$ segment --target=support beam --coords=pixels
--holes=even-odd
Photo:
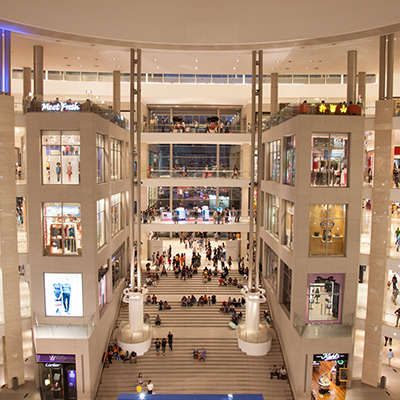
[[[275,114],[279,111],[278,108],[278,73],[271,73],[271,86],[270,107],[270,113],[271,115]]]
[[[120,71],[113,71],[113,108],[115,112],[119,114],[121,110],[121,105],[120,107],[121,101],[121,81],[120,77],[121,75]]]
[[[24,67],[23,70],[23,98],[25,99],[28,97],[32,90],[31,85],[31,68],[29,67]]]
[[[386,98],[389,99],[393,99],[393,89],[394,67],[394,34],[389,34],[387,38],[387,81]]]
[[[43,53],[44,55],[43,47],[38,45],[39,46],[34,46],[34,55],[33,53],[34,59],[34,95],[38,101],[42,103],[44,94],[43,89]]]
[[[366,72],[359,72],[358,75],[358,99],[357,99],[365,108],[366,104]]]
[[[349,51],[348,50],[347,67],[347,104],[357,104],[356,97],[356,85],[357,63],[357,51],[353,50]]]
[[[380,37],[379,59],[379,100],[384,100],[385,98],[385,92],[386,70],[386,35],[384,35]]]

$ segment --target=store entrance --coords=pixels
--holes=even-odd
[[[326,354],[322,355],[314,355],[312,383],[312,391],[315,399],[345,400],[346,395],[347,384],[348,378],[347,359],[347,355],[332,354]]]

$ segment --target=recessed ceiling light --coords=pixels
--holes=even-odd
[[[156,61],[156,58],[154,58],[154,61]]]
[[[82,67],[82,65],[79,66]]]
[[[197,67],[194,68],[197,69]]]
[[[159,66],[157,66],[157,69],[159,69]]]
[[[77,59],[80,59],[80,57],[77,57]]]
[[[307,70],[310,68],[306,67]]]
[[[310,63],[312,63],[312,60],[310,60]]]
[[[276,69],[274,68],[273,66],[272,70]]]
[[[233,67],[234,70],[236,70],[236,67]]]
[[[114,60],[115,60],[115,58],[111,59]]]
[[[239,62],[239,59],[236,61]]]
[[[195,61],[196,62],[198,62],[197,58]]]
[[[277,63],[280,63],[280,61],[277,61]]]
[[[120,68],[119,64],[117,67]]]

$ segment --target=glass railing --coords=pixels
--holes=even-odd
[[[147,172],[147,178],[203,178],[244,179],[249,179],[249,171],[220,170],[210,169],[207,170],[203,169],[187,168],[184,172],[181,168],[177,168],[172,170],[168,169],[153,169]]]
[[[150,339],[152,335],[152,331],[150,321],[148,318],[144,318],[144,322],[142,331],[136,332],[131,332],[128,321],[122,321],[119,326],[118,331],[118,335],[117,337],[119,342],[132,344],[137,343],[141,343]]]
[[[293,324],[300,337],[305,338],[319,338],[342,337],[351,337],[352,335],[354,324],[353,320],[354,318],[354,313],[342,316],[342,323],[331,322],[323,323],[307,324],[301,320],[299,316],[295,312],[294,316],[294,320]]]
[[[294,103],[287,106],[276,113],[263,120],[262,124],[263,126],[262,130],[265,131],[286,121],[300,114],[317,115],[362,115],[362,107],[359,105],[347,105],[343,103],[328,103],[323,102],[319,103],[301,103],[303,104]]]
[[[256,332],[250,332],[245,329],[245,324],[239,324],[236,329],[237,337],[241,340],[248,343],[264,343],[272,340],[272,336],[271,329],[269,325],[266,321],[262,321],[259,326],[259,330]]]
[[[176,124],[151,124],[150,122],[149,126],[142,126],[143,132],[154,133],[201,133],[212,134],[216,133],[233,134],[240,134],[249,133],[248,131],[239,125],[230,125],[221,127],[213,126],[208,126],[205,124],[193,125],[195,124],[185,124],[184,126]]]
[[[68,338],[73,337],[77,339],[85,339],[90,337],[96,326],[95,312],[94,312],[85,325],[77,324],[72,324],[64,325],[50,324],[39,320],[38,316],[34,314],[34,322],[35,334],[37,338]]]
[[[111,109],[106,109],[88,100],[84,102],[73,101],[69,100],[65,102],[61,102],[57,100],[44,102],[40,102],[34,99],[24,102],[24,112],[65,112],[69,113],[74,112],[92,112],[125,129],[129,129],[129,121],[122,116]]]

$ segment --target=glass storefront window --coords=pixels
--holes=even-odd
[[[82,251],[82,238],[81,215],[81,207],[80,203],[43,203],[44,233],[44,254],[59,255],[80,255]]]
[[[267,201],[267,219],[266,230],[276,237],[278,238],[279,236],[279,197],[273,196],[275,195],[268,194]]]
[[[173,162],[172,167],[177,171],[185,169],[187,171],[185,176],[192,177],[200,177],[207,173],[208,177],[213,177],[217,168],[217,146],[214,144],[173,144]]]
[[[285,245],[292,250],[293,250],[294,228],[294,212],[295,210],[294,203],[289,201],[285,201]]]
[[[306,323],[321,323],[340,322],[341,314],[342,291],[344,275],[342,274],[330,274],[326,275],[316,274],[308,274],[307,311]]]
[[[318,204],[314,205],[310,205],[309,234],[309,256],[318,255],[329,256],[333,255],[340,256],[344,256],[345,246],[344,247],[346,232],[346,205],[337,205]]]
[[[218,166],[219,171],[223,171],[224,166],[226,171],[226,176],[231,177],[233,172],[234,164],[240,171],[240,154],[241,152],[240,145],[225,145],[221,144],[219,147],[219,168]],[[219,176],[223,176],[221,172]]]
[[[270,282],[272,286],[275,291],[277,290],[277,286],[278,264],[278,257],[276,253],[269,247],[267,245],[267,268],[266,272],[268,281]]]
[[[25,197],[16,197],[16,211],[17,225],[18,253],[28,253],[28,246],[27,241],[28,239],[26,219],[26,204]]]
[[[360,252],[364,254],[370,254],[371,237],[372,217],[372,199],[363,199],[362,204],[361,228],[360,245]],[[393,229],[393,220],[392,222],[392,231]]]
[[[121,193],[117,193],[119,194],[112,195],[111,198],[111,236],[113,236],[117,233],[122,229],[121,218],[122,209],[121,200]]]
[[[109,270],[109,266],[108,262],[104,264],[103,264],[99,270],[98,271],[98,284],[99,306],[99,311],[101,311],[108,301],[108,290]]]
[[[124,242],[119,248],[112,256],[111,262],[112,266],[112,286],[113,292],[117,286],[119,282],[124,276],[125,254],[125,243]]]
[[[281,155],[280,140],[278,140],[269,143],[269,180],[271,180],[276,182],[280,182],[280,161]]]
[[[316,134],[312,136],[311,179],[311,186],[324,186],[347,187],[348,155],[348,134]]]
[[[285,175],[284,180],[285,178],[285,184],[294,185],[295,183],[295,156],[296,148],[295,150],[296,144],[295,135],[291,136],[286,138],[286,158]]]
[[[170,167],[170,144],[149,144],[148,155],[148,161],[147,165],[150,165],[152,169],[151,173],[151,177],[167,177],[171,176]]]
[[[41,141],[42,143],[42,184],[80,184],[80,131],[42,131]]]
[[[292,271],[284,262],[283,264],[283,292],[282,290],[283,298],[283,303],[286,308],[290,313],[291,307],[291,296],[292,276]]]
[[[122,167],[121,169],[122,162],[122,158],[121,154],[122,149],[122,145],[121,141],[111,138],[110,143],[110,150],[111,148],[110,155],[111,179],[112,181],[121,179],[122,177]]]
[[[374,163],[374,156],[375,134],[374,130],[369,132],[365,132],[364,139],[364,166],[363,171],[364,183],[364,187],[373,187]]]
[[[220,187],[219,190],[219,205],[222,209],[226,209],[227,208],[230,210],[234,209],[239,210],[241,209],[241,188],[233,187]]]
[[[105,182],[105,136],[101,134],[97,134],[96,137],[96,144],[97,166],[97,183],[101,183]]]
[[[105,205],[105,199],[102,199],[97,201],[97,247],[98,249],[102,247],[106,242],[106,226]]]
[[[195,208],[201,208],[206,205],[210,210],[214,210],[217,208],[216,203],[216,187],[199,187],[173,187],[173,209],[179,208],[183,208],[187,211],[191,211]]]

